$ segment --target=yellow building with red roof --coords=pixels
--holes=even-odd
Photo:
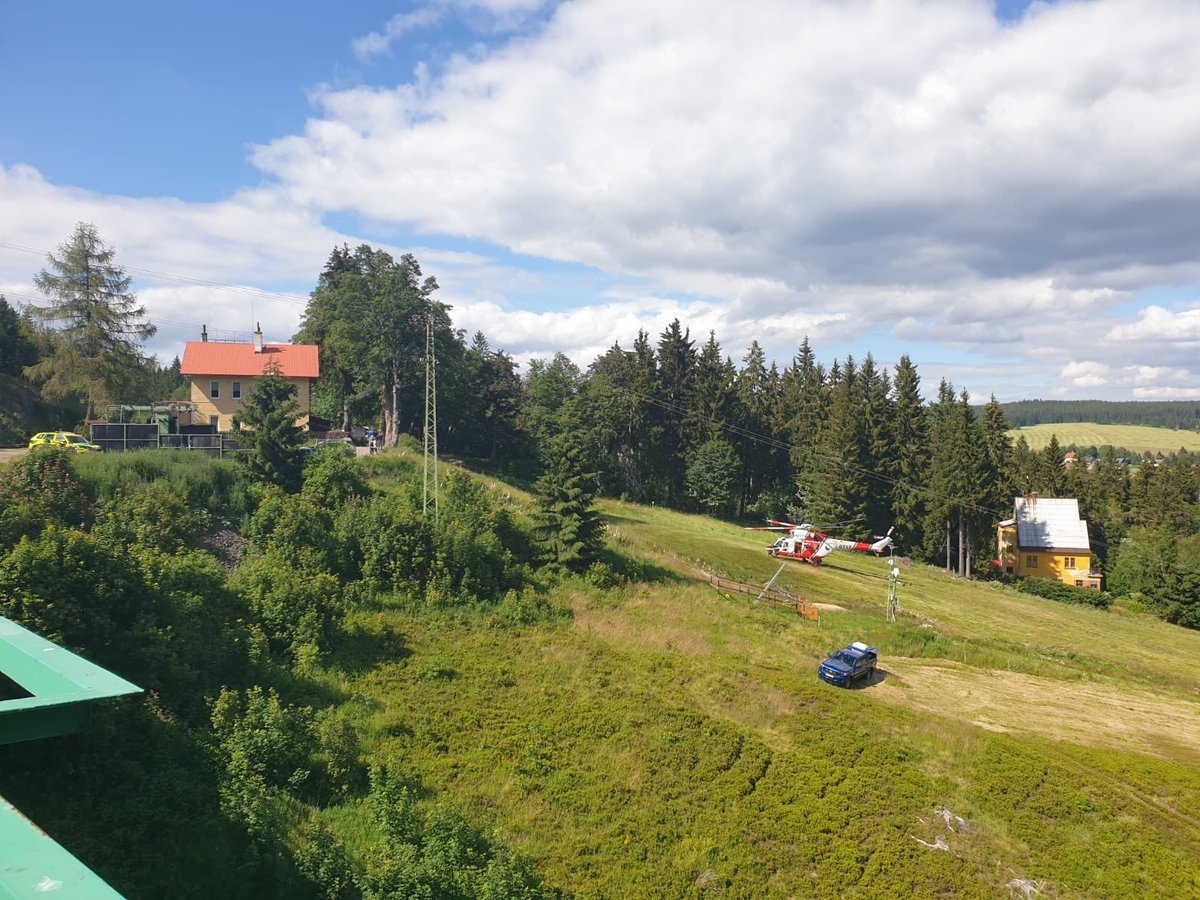
[[[205,330],[200,341],[189,341],[185,347],[180,372],[191,379],[191,401],[194,405],[193,424],[210,424],[220,432],[233,431],[233,419],[258,378],[274,363],[280,376],[295,386],[299,413],[297,425],[305,426],[309,416],[314,386],[319,377],[319,347],[314,344],[264,344],[261,327],[254,334],[254,342],[209,341]]]

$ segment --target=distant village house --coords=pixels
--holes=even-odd
[[[1000,522],[998,530],[998,557],[1003,573],[1016,577],[1033,577],[1057,580],[1068,585],[1101,589],[1102,575],[1091,568],[1091,553],[1087,522],[1079,517],[1078,500],[1062,498],[1040,498],[1035,494],[1014,499],[1014,518]]]
[[[208,424],[220,432],[232,431],[234,418],[254,384],[271,362],[275,363],[281,376],[296,387],[296,398],[299,408],[298,425],[304,427],[308,423],[314,386],[319,377],[318,346],[313,344],[264,344],[260,326],[251,342],[209,341],[206,328],[202,331],[201,340],[187,342],[179,372],[191,379],[191,401],[196,406],[191,420],[195,424]]]

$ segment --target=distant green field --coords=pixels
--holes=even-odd
[[[1043,449],[1049,442],[1052,435],[1057,435],[1059,444],[1064,447],[1073,444],[1082,447],[1112,445],[1140,453],[1144,451],[1170,453],[1185,448],[1191,452],[1200,452],[1200,432],[1147,426],[1086,423],[1060,423],[1029,426],[1008,432],[1011,437],[1023,436],[1033,450]]]

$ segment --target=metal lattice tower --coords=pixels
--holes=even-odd
[[[433,327],[433,305],[429,303],[426,310],[425,383],[425,407],[423,461],[423,513],[428,516],[431,492],[435,521],[438,517],[439,507],[436,390],[436,358],[434,350]]]

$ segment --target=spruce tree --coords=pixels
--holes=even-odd
[[[916,367],[906,354],[900,358],[894,373],[891,434],[893,467],[884,471],[892,480],[891,493],[891,506],[897,546],[907,548],[919,545],[926,513],[926,498],[921,489],[927,477],[929,452],[927,432],[927,412],[920,394],[920,380]]]
[[[257,480],[276,485],[291,494],[300,491],[303,457],[300,447],[304,437],[295,423],[299,409],[296,399],[296,387],[280,375],[278,365],[272,360],[264,370],[264,375],[254,382],[233,422],[239,434],[239,442],[248,445],[249,453],[244,457],[247,468]]]
[[[735,423],[738,434],[734,444],[742,463],[742,482],[739,494],[738,513],[743,514],[748,504],[754,500],[765,485],[770,468],[770,424],[773,418],[773,389],[765,363],[765,355],[757,341],[753,341],[744,359],[744,366],[736,377],[737,417]]]
[[[584,571],[598,556],[603,544],[603,522],[594,506],[594,474],[585,472],[581,462],[582,455],[577,445],[565,436],[551,442],[546,451],[546,470],[534,484],[538,508],[534,518],[534,540],[541,549],[544,558],[550,565],[576,572]]]
[[[835,361],[831,369],[831,379],[836,378],[832,386],[828,411],[815,445],[808,457],[802,482],[802,501],[806,519],[818,525],[837,526],[852,534],[862,532],[867,524],[867,498],[869,489],[865,454],[866,438],[861,391],[856,367],[852,357],[848,357],[843,367]]]
[[[692,407],[693,415],[689,422],[689,445],[697,446],[711,440],[728,439],[727,429],[733,417],[735,370],[728,357],[722,357],[721,348],[715,337],[715,332],[710,331],[709,338],[702,349],[696,361]]]
[[[684,471],[689,450],[686,439],[686,423],[694,398],[694,382],[696,363],[696,353],[688,331],[682,330],[679,320],[675,319],[661,334],[657,354],[658,365],[656,375],[655,393],[661,426],[658,461],[662,470],[666,504],[675,506],[683,496]]]

